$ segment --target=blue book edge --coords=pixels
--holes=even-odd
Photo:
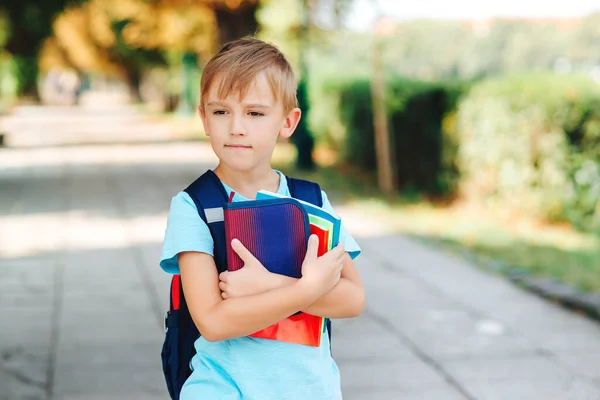
[[[308,213],[324,219],[332,223],[334,227],[332,241],[334,248],[339,242],[341,227],[341,219],[320,207],[314,205],[299,199],[264,190],[262,190],[256,193],[256,200],[292,199],[297,201],[306,211]]]

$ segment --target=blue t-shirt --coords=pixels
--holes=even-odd
[[[274,400],[341,399],[339,370],[330,353],[328,334],[323,334],[320,347],[313,347],[257,338],[243,337],[216,342],[208,342],[201,336],[195,343],[196,353],[191,362],[192,374],[185,383],[181,393],[181,400],[212,399]],[[180,273],[176,254],[186,251],[196,251],[213,255],[214,243],[208,227],[198,215],[196,205],[186,192],[180,192],[172,199],[162,252],[160,265],[163,270],[170,273]],[[353,259],[360,254],[361,248],[342,225],[340,239]],[[285,176],[277,170],[280,176],[279,194],[290,196]],[[333,213],[331,205],[323,191],[323,208]],[[236,193],[232,201],[243,201],[248,199]],[[223,184],[228,194],[233,190]]]

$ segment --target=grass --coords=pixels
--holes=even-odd
[[[323,166],[312,172],[297,172],[289,160],[293,158],[294,150],[283,145],[276,153],[275,167],[290,175],[313,180],[320,183],[334,203],[357,209],[366,216],[380,219],[391,225],[394,231],[410,236],[455,256],[465,258],[477,265],[500,274],[517,270],[523,273],[554,278],[585,291],[600,292],[600,236],[592,233],[579,232],[567,225],[550,224],[520,215],[500,210],[491,210],[459,203],[437,204],[425,201],[416,197],[401,194],[385,196],[377,189],[375,176],[358,171],[350,167],[335,167],[331,155],[323,154],[317,158]]]

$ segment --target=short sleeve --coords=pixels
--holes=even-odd
[[[193,201],[186,192],[181,192],[172,198],[167,223],[161,255],[160,267],[166,272],[174,274],[180,273],[177,255],[182,252],[187,251],[194,251],[206,253],[212,256],[214,252],[214,242],[207,225],[201,218]]]
[[[340,240],[344,245],[345,250],[349,254],[352,259],[355,259],[362,251],[355,239],[353,238],[344,226],[342,220],[342,224],[340,234]],[[339,215],[334,211],[332,206],[328,199],[326,193],[322,190],[323,209],[337,216]]]

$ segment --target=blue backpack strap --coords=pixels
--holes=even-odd
[[[292,178],[286,176],[288,186],[291,196],[318,206],[319,207],[323,207],[323,202],[321,188],[317,183],[305,180],[298,179]]]
[[[323,206],[322,192],[320,186],[314,182],[292,178],[286,176],[289,190],[292,197],[302,200],[321,207]],[[330,351],[331,349],[331,335],[332,331],[331,324],[331,319],[327,318],[326,321],[326,326],[330,343]]]
[[[226,271],[227,267],[225,235],[225,227],[223,215],[223,205],[228,202],[227,193],[220,180],[212,170],[209,170],[190,185],[185,190],[194,202],[200,216],[209,228],[212,237],[214,242],[214,259],[219,273]]]

